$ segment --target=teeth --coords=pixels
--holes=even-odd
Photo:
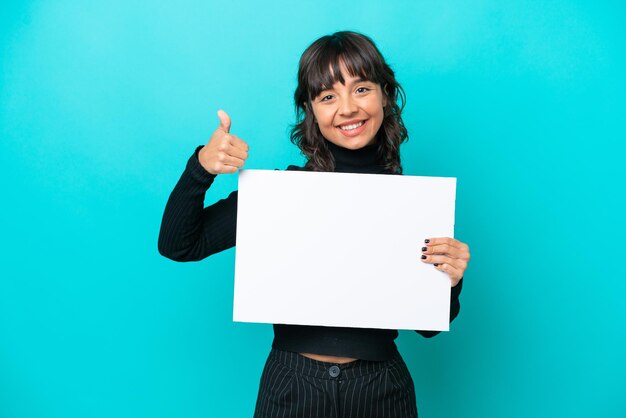
[[[342,126],[340,126],[340,129],[345,130],[352,130],[357,128],[363,125],[363,121],[359,122],[354,124]]]

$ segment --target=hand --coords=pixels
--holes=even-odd
[[[447,273],[450,278],[452,287],[456,286],[462,278],[469,262],[470,258],[470,254],[468,245],[455,239],[447,237],[441,238],[431,238],[425,240],[425,245],[422,249],[422,261],[426,263],[430,263],[434,265],[436,269]]]
[[[217,113],[220,120],[220,125],[213,133],[208,143],[199,151],[198,158],[200,163],[206,171],[214,175],[226,173],[234,173],[243,166],[248,156],[249,146],[241,139],[229,133],[231,123],[229,115],[221,109]]]

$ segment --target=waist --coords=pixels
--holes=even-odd
[[[352,362],[356,359],[379,361],[391,359],[397,351],[394,341],[399,333],[395,330],[313,326],[274,324],[274,339],[272,347],[285,351],[297,353],[304,353],[305,357],[317,360],[338,363]]]
[[[322,355],[311,353],[299,353],[300,355],[317,361],[329,363],[344,364],[352,362],[359,359],[348,357],[333,356],[327,355]]]
[[[352,379],[387,369],[395,370],[404,364],[402,358],[398,352],[393,355],[391,359],[383,361],[356,360],[345,363],[324,362],[306,357],[296,352],[284,351],[279,349],[273,348],[270,353],[268,361],[276,362],[287,368],[299,374],[324,379],[333,379],[340,375],[345,379]]]

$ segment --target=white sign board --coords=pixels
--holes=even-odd
[[[453,237],[456,178],[260,170],[243,170],[239,172],[234,303],[233,321],[249,322],[419,330],[449,330],[450,281],[446,274],[421,261],[421,248],[426,237]]]

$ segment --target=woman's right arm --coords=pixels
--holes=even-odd
[[[206,192],[218,174],[236,172],[244,163],[247,157],[248,147],[245,142],[229,133],[230,119],[225,112],[219,110],[220,125],[214,133],[206,146],[197,148],[190,158],[184,171],[169,198],[164,212],[158,242],[159,252],[164,256],[176,261],[196,261],[235,245],[237,205],[237,191],[233,192],[227,197],[204,209],[204,199]]]

